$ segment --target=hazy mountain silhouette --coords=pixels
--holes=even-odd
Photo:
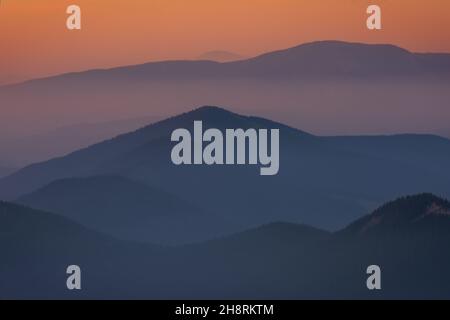
[[[73,153],[68,156],[29,166],[10,176],[0,180],[0,196],[4,199],[13,199],[36,190],[56,180],[71,177],[80,177],[100,175],[117,175],[140,181],[161,190],[165,190],[181,199],[187,199],[196,206],[213,213],[237,225],[250,227],[279,220],[301,223],[334,230],[345,225],[376,206],[399,195],[417,193],[426,190],[449,197],[450,175],[447,164],[450,159],[450,141],[436,136],[409,135],[376,137],[317,137],[290,127],[261,118],[243,116],[215,107],[204,107],[157,123]],[[203,120],[204,128],[280,128],[280,173],[271,177],[259,176],[259,166],[174,166],[170,160],[171,147],[170,136],[173,129],[184,128],[192,129],[194,120]],[[38,202],[45,208],[54,208],[55,197],[48,194],[45,198],[46,203]]]
[[[98,123],[110,119],[136,118],[144,114],[151,116],[164,117],[186,111],[187,106],[210,104],[233,106],[233,111],[271,118],[311,132],[322,134],[400,133],[404,132],[427,133],[443,133],[448,126],[450,115],[446,106],[450,97],[448,86],[450,79],[450,55],[413,53],[394,46],[358,44],[333,41],[324,41],[302,45],[240,61],[221,63],[210,61],[165,61],[109,69],[72,73],[0,88],[0,99],[2,103],[2,116],[0,120],[0,148],[8,149],[23,136],[27,137],[84,122]],[[63,149],[65,141],[56,139],[51,145]],[[418,121],[406,121],[406,114]]]
[[[102,141],[110,138],[139,128],[161,119],[157,117],[139,117],[131,119],[123,119],[115,121],[103,121],[96,123],[82,123],[61,127],[45,132],[38,133],[27,136],[23,136],[10,140],[4,141],[0,141],[0,150],[2,150],[2,160],[15,164],[21,167],[37,162],[44,161],[56,157],[62,156],[74,151]]]
[[[434,75],[438,74],[450,77],[450,54],[413,53],[393,45],[352,43],[337,41],[322,41],[309,43],[286,49],[268,53],[244,60],[225,63],[209,61],[173,61],[153,62],[141,65],[121,67],[103,70],[95,70],[76,73],[71,73],[40,80],[28,82],[30,85],[34,82],[39,85],[56,82],[67,81],[85,81],[100,80],[115,81],[119,80],[170,79],[178,80],[182,78],[196,79],[204,77],[210,78],[231,77],[262,77],[266,78],[272,76],[289,78],[296,77],[309,79],[317,77],[329,76],[333,77],[364,76],[379,76],[384,77],[391,76]]]
[[[417,299],[446,298],[450,293],[450,277],[447,271],[450,266],[450,256],[447,247],[450,242],[449,205],[447,201],[429,194],[420,194],[390,202],[340,232],[332,234],[302,225],[283,223],[273,223],[224,238],[199,244],[170,248],[163,248],[115,240],[88,230],[62,217],[7,203],[0,202],[0,246],[2,257],[0,267],[3,277],[0,298],[138,298],[207,299],[281,299],[322,298],[345,299],[349,298],[366,299]],[[74,293],[65,289],[65,268],[72,263],[82,267],[83,290]],[[379,265],[382,271],[382,291],[370,291],[366,289],[367,267],[374,264]],[[371,232],[359,232],[375,217],[382,217],[382,223],[370,224]],[[429,222],[436,218],[440,223]]]
[[[235,66],[242,68],[240,72],[247,72],[257,75],[265,76],[272,75],[293,77],[342,76],[380,76],[384,77],[394,75],[399,76],[423,74],[429,73],[433,74],[440,73],[449,75],[450,69],[450,54],[429,54],[413,53],[393,45],[387,45],[352,43],[336,41],[324,41],[305,44],[296,47],[269,53],[241,62],[236,62]]]
[[[217,216],[163,191],[158,190],[140,182],[117,176],[96,176],[85,178],[70,178],[55,181],[44,187],[28,195],[22,196],[17,202],[34,208],[61,214],[90,228],[114,235],[115,237],[130,240],[164,244],[172,244],[193,242],[215,237],[227,231],[235,230],[236,226],[229,223]]]
[[[199,60],[207,60],[219,62],[228,62],[245,59],[244,57],[240,55],[233,52],[218,50],[214,50],[216,51],[212,51],[206,52],[201,55],[196,59]]]

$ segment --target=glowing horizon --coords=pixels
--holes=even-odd
[[[249,57],[314,41],[335,40],[352,42],[392,44],[414,52],[450,52],[450,2],[443,0],[421,0],[401,1],[379,0],[374,1],[360,0],[323,0],[314,2],[306,0],[260,0],[256,6],[252,0],[231,1],[227,0],[193,0],[189,2],[178,0],[125,1],[113,0],[49,0],[30,1],[2,0],[0,10],[0,45],[2,49],[2,58],[0,62],[0,85],[58,74],[98,68],[108,68],[154,61],[180,59],[193,59],[208,51],[223,50]],[[365,27],[366,9],[369,4],[377,4],[382,7],[383,31],[370,31]],[[78,4],[82,9],[82,31],[68,31],[65,27],[66,9],[69,4]]]

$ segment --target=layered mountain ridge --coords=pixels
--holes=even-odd
[[[278,222],[219,239],[193,245],[170,248],[117,240],[87,229],[60,216],[0,201],[0,246],[3,257],[8,263],[0,265],[0,270],[5,277],[0,292],[1,298],[145,298],[192,299],[212,298],[223,299],[232,297],[261,299],[342,298],[372,299],[387,298],[393,299],[444,298],[450,293],[447,269],[450,265],[450,256],[446,247],[450,240],[449,207],[448,201],[430,194],[421,194],[401,198],[386,204],[339,232],[333,234],[303,225]],[[64,290],[64,269],[74,262],[82,267],[85,287],[80,293]],[[382,268],[383,291],[372,292],[365,288],[366,267],[375,263]],[[374,228],[384,228],[384,232],[359,232],[374,216],[386,221],[379,225],[369,224]],[[27,262],[39,259],[40,263],[31,272],[26,272]],[[440,228],[427,222],[428,216],[440,218]],[[385,224],[393,221],[397,228],[385,228]],[[409,227],[412,222],[416,228]]]

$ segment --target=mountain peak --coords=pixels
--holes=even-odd
[[[235,121],[241,121],[246,117],[228,110],[222,107],[210,105],[205,105],[200,107],[199,107],[192,110],[179,115],[174,118],[185,119],[183,120],[190,122],[196,120],[201,120],[211,122],[226,123],[230,121],[234,122]]]
[[[371,214],[362,218],[349,226],[344,232],[364,234],[382,231],[383,232],[418,226],[429,225],[428,223],[441,222],[443,218],[449,218],[448,221],[450,221],[450,202],[446,200],[429,193],[425,193],[416,195],[403,197],[387,203],[377,209]]]
[[[352,43],[339,41],[322,41],[306,43],[290,48],[264,54],[246,61],[253,66],[253,73],[257,68],[261,73],[268,74],[290,75],[295,77],[328,76],[400,76],[417,74],[438,70],[432,66],[436,63],[440,65],[441,71],[448,70],[444,61],[448,57],[439,62],[430,62],[428,58],[424,58],[423,55],[412,53],[395,45],[383,44]],[[244,62],[235,62],[238,64],[245,68]]]
[[[220,112],[233,113],[229,111],[222,107],[210,105],[206,105],[199,107],[193,110],[192,112]]]
[[[416,220],[426,215],[434,215],[441,211],[450,216],[450,203],[446,200],[439,197],[431,193],[424,193],[416,195],[408,196],[397,199],[384,205],[375,211],[372,215],[386,215],[386,213],[391,213],[392,217],[396,219],[403,217],[408,217]],[[408,211],[408,215],[404,213]]]
[[[300,134],[301,138],[308,137],[313,137],[311,134],[268,119],[255,116],[251,116],[245,115],[231,111],[222,107],[207,105],[205,105],[175,117],[176,119],[180,120],[184,123],[200,120],[204,121],[205,128],[212,128],[225,129],[234,128],[251,129],[249,128],[258,129],[279,129],[285,131],[284,134],[292,134],[296,135]]]

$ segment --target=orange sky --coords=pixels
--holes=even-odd
[[[414,51],[439,51],[450,52],[450,0],[221,0],[1,0],[0,11],[0,83],[16,82],[26,79],[72,71],[139,63],[153,60],[194,58],[207,51],[214,50],[226,50],[249,56],[316,40],[333,39],[371,43],[393,43]],[[382,7],[383,31],[367,31],[365,23],[368,4],[378,4]],[[69,4],[78,4],[82,10],[82,31],[70,31],[65,28],[66,9]]]

